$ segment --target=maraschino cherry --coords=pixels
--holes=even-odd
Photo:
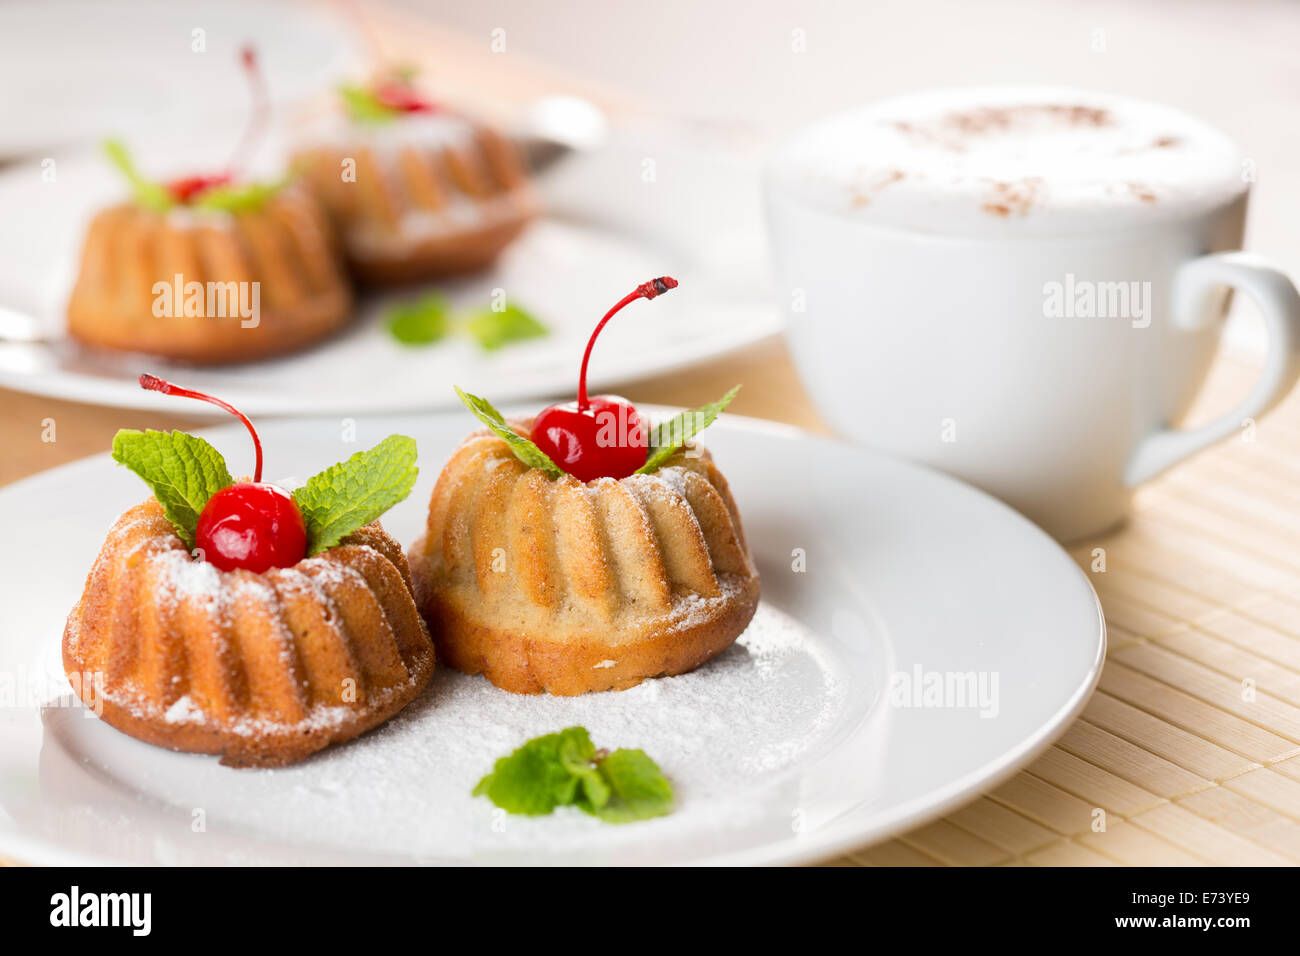
[[[213,174],[186,176],[168,182],[165,187],[175,201],[181,204],[187,204],[208,190],[231,183],[253,147],[264,134],[269,115],[269,99],[264,78],[259,68],[255,51],[252,46],[244,46],[240,52],[241,64],[249,80],[252,91],[253,106],[249,121],[225,170]]]
[[[437,111],[436,105],[418,92],[410,82],[400,78],[382,83],[374,90],[375,99],[384,106],[397,112],[414,113],[432,113]]]
[[[275,485],[262,482],[262,446],[250,420],[230,404],[209,395],[181,387],[149,374],[141,374],[139,384],[148,390],[201,400],[225,409],[238,418],[251,434],[255,450],[255,467],[253,481],[234,484],[219,491],[209,499],[197,521],[196,544],[208,562],[225,571],[242,569],[260,573],[272,567],[291,567],[306,557],[307,535],[303,518],[291,495]]]
[[[586,383],[589,360],[595,341],[608,321],[625,306],[639,298],[652,299],[678,286],[676,279],[665,276],[643,283],[613,306],[598,323],[586,347],[581,365],[577,401],[547,407],[535,418],[531,431],[531,440],[562,469],[583,481],[590,481],[601,477],[622,478],[632,474],[647,461],[650,428],[631,402],[617,396],[588,396]]]

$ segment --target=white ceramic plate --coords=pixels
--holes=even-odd
[[[666,135],[649,136],[623,130],[599,151],[571,155],[542,177],[539,186],[547,212],[485,274],[436,285],[459,307],[486,307],[497,289],[545,322],[552,334],[487,354],[464,340],[417,348],[403,347],[386,333],[383,321],[392,300],[418,298],[426,288],[362,299],[357,318],[343,333],[301,353],[275,360],[214,369],[178,368],[152,358],[89,352],[63,338],[63,316],[87,222],[96,210],[121,198],[122,182],[96,149],[79,148],[56,154],[57,179],[43,183],[39,166],[25,163],[0,170],[0,309],[35,319],[45,332],[41,344],[0,341],[0,386],[90,403],[134,407],[161,407],[158,397],[138,389],[135,377],[147,370],[223,396],[250,414],[340,414],[427,409],[456,404],[451,383],[505,401],[572,392],[586,339],[602,314],[636,285],[659,275],[674,275],[682,284],[673,294],[621,316],[607,327],[591,363],[592,384],[604,388],[702,361],[778,332],[781,320],[768,292],[754,162]],[[154,176],[211,168],[213,143],[234,143],[236,133],[210,132],[202,136],[132,144],[137,160]],[[286,149],[277,135],[260,152],[257,170],[273,176]],[[644,181],[647,155],[655,162],[652,181]]]
[[[1030,761],[1079,713],[1099,674],[1106,637],[1097,600],[1086,577],[1046,535],[1000,503],[952,479],[836,442],[733,417],[710,428],[707,442],[732,484],[762,576],[763,607],[736,647],[690,675],[647,682],[627,692],[565,698],[511,696],[479,678],[440,671],[424,695],[385,727],[297,766],[273,771],[229,770],[210,758],[159,750],[116,732],[73,701],[58,663],[62,623],[112,520],[146,493],[138,479],[100,455],[0,490],[10,548],[0,549],[0,666],[11,705],[0,709],[0,853],[31,862],[231,863],[412,862],[786,863],[815,860],[899,832],[974,796]],[[586,725],[598,745],[641,747],[657,759],[676,787],[679,807],[668,817],[626,826],[607,826],[572,810],[541,819],[504,817],[468,792],[495,759],[528,737],[574,724]],[[305,476],[396,430],[419,439],[422,471],[415,493],[384,520],[405,544],[416,538],[440,464],[472,424],[467,413],[360,419],[354,444],[341,443],[338,420],[277,421],[263,429],[269,475]],[[916,698],[939,706],[909,707],[894,687],[961,674],[984,675],[983,716],[975,695]],[[237,426],[209,433],[237,470],[245,465],[247,438]]]

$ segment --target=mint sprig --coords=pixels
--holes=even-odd
[[[636,473],[647,474],[655,470],[696,435],[712,424],[736,396],[741,386],[737,385],[717,401],[692,410],[680,413],[672,418],[653,427],[650,432],[651,447],[646,462]]]
[[[572,727],[557,733],[537,737],[496,761],[492,772],[482,778],[473,790],[474,796],[487,796],[494,804],[510,813],[526,815],[547,815],[559,806],[574,804],[587,779],[586,774],[595,749],[586,730],[580,727]]]
[[[391,435],[370,450],[360,452],[314,476],[292,495],[303,517],[308,537],[308,557],[328,549],[408,496],[417,477],[415,440],[405,436]],[[220,452],[204,439],[183,432],[122,429],[115,435],[111,457],[140,476],[149,486],[187,549],[194,549],[197,521],[213,494],[235,483]]]
[[[233,214],[258,210],[278,194],[288,182],[287,177],[269,182],[257,182],[234,185],[216,186],[202,192],[192,201],[191,206],[198,209],[229,212]]]
[[[510,754],[497,760],[492,771],[480,780],[472,794],[486,797],[506,812],[533,816],[549,814],[559,806],[574,806],[605,821],[622,824],[664,815],[672,811],[674,790],[655,762],[640,749],[596,750],[585,727],[576,726],[529,740]]]
[[[308,538],[308,556],[313,556],[336,545],[348,535],[377,518],[409,495],[418,474],[416,442],[409,437],[395,434],[389,436],[373,448],[353,455],[346,461],[332,466],[314,476],[292,494],[303,516]]]
[[[188,549],[195,548],[195,533],[198,517],[212,495],[234,483],[221,453],[204,439],[179,431],[166,431],[122,429],[118,431],[113,440],[112,459],[134,472],[149,485],[165,514]]]
[[[287,177],[270,182],[233,184],[210,187],[201,192],[187,204],[196,209],[234,213],[254,211],[261,208],[288,183]],[[157,212],[164,212],[179,204],[166,185],[146,178],[137,169],[125,145],[115,139],[103,143],[104,152],[112,163],[127,180],[131,187],[133,200],[142,207]]]
[[[489,308],[477,311],[464,320],[464,330],[486,351],[495,351],[508,344],[546,336],[549,330],[530,313],[514,304],[508,304],[499,312]]]
[[[365,87],[352,85],[341,85],[338,90],[345,111],[352,120],[360,122],[389,122],[399,115],[399,111],[383,103],[371,89]]]
[[[163,185],[148,179],[139,173],[125,145],[116,139],[103,142],[103,150],[111,162],[127,180],[131,186],[134,201],[142,207],[158,212],[166,211],[175,204],[172,196]]]
[[[521,435],[507,424],[500,412],[487,400],[465,392],[454,385],[457,394],[469,410],[486,426],[506,442],[515,456],[528,467],[541,469],[552,477],[560,477],[565,473],[539,448],[529,439]]]
[[[448,334],[451,325],[448,302],[441,294],[433,293],[414,301],[395,306],[388,315],[387,328],[395,339],[405,345],[426,345],[440,340]]]

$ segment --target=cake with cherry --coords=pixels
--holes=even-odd
[[[400,545],[382,529],[378,516],[408,495],[416,477],[414,441],[398,434],[321,472],[292,493],[262,480],[262,448],[254,428],[241,413],[219,400],[147,375],[140,382],[147,389],[211,402],[236,414],[253,436],[256,460],[252,481],[234,481],[219,451],[202,439],[180,432],[121,430],[114,439],[113,458],[143,478],[155,495],[124,513],[113,526],[87,578],[83,594],[68,618],[63,639],[63,664],[76,693],[110,725],[142,741],[176,750],[218,755],[232,766],[277,766],[301,760],[324,747],[354,738],[392,717],[417,695],[432,675],[435,656],[429,633],[414,604],[411,574]]]
[[[367,87],[344,87],[341,91],[341,112],[306,135],[292,162],[334,218],[343,241],[349,265],[358,279],[372,284],[395,283],[470,272],[490,265],[536,213],[536,202],[517,148],[491,126],[435,102],[416,89],[409,75],[393,74]]]
[[[67,327],[71,338],[93,347],[149,354],[188,364],[218,364],[258,359],[300,349],[339,330],[351,316],[352,296],[337,238],[327,215],[310,191],[295,182],[252,182],[240,176],[243,159],[264,130],[267,111],[264,89],[252,50],[245,50],[243,61],[253,81],[256,101],[249,127],[229,164],[219,172],[157,182],[140,174],[121,143],[106,143],[108,155],[132,187],[129,200],[99,212],[88,226],[75,285],[67,305]]]
[[[595,339],[614,313],[638,298],[652,299],[678,285],[666,277],[642,284],[607,313],[594,330],[583,357],[576,402],[548,407],[531,419],[507,422],[486,400],[457,391],[486,428],[470,435],[446,463],[432,494],[425,533],[409,552],[417,602],[433,633],[441,661],[460,671],[484,674],[493,683],[511,692],[568,695],[630,687],[647,678],[691,671],[730,646],[747,626],[758,605],[759,581],[729,485],[708,452],[691,441],[725,409],[735,390],[719,401],[653,426],[630,402],[615,396],[588,396],[587,369]]]

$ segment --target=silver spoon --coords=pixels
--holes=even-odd
[[[513,132],[513,139],[524,155],[526,164],[534,174],[540,174],[571,154],[599,149],[608,139],[608,121],[603,112],[589,101],[574,96],[550,95],[537,100],[528,110],[523,120]]]

